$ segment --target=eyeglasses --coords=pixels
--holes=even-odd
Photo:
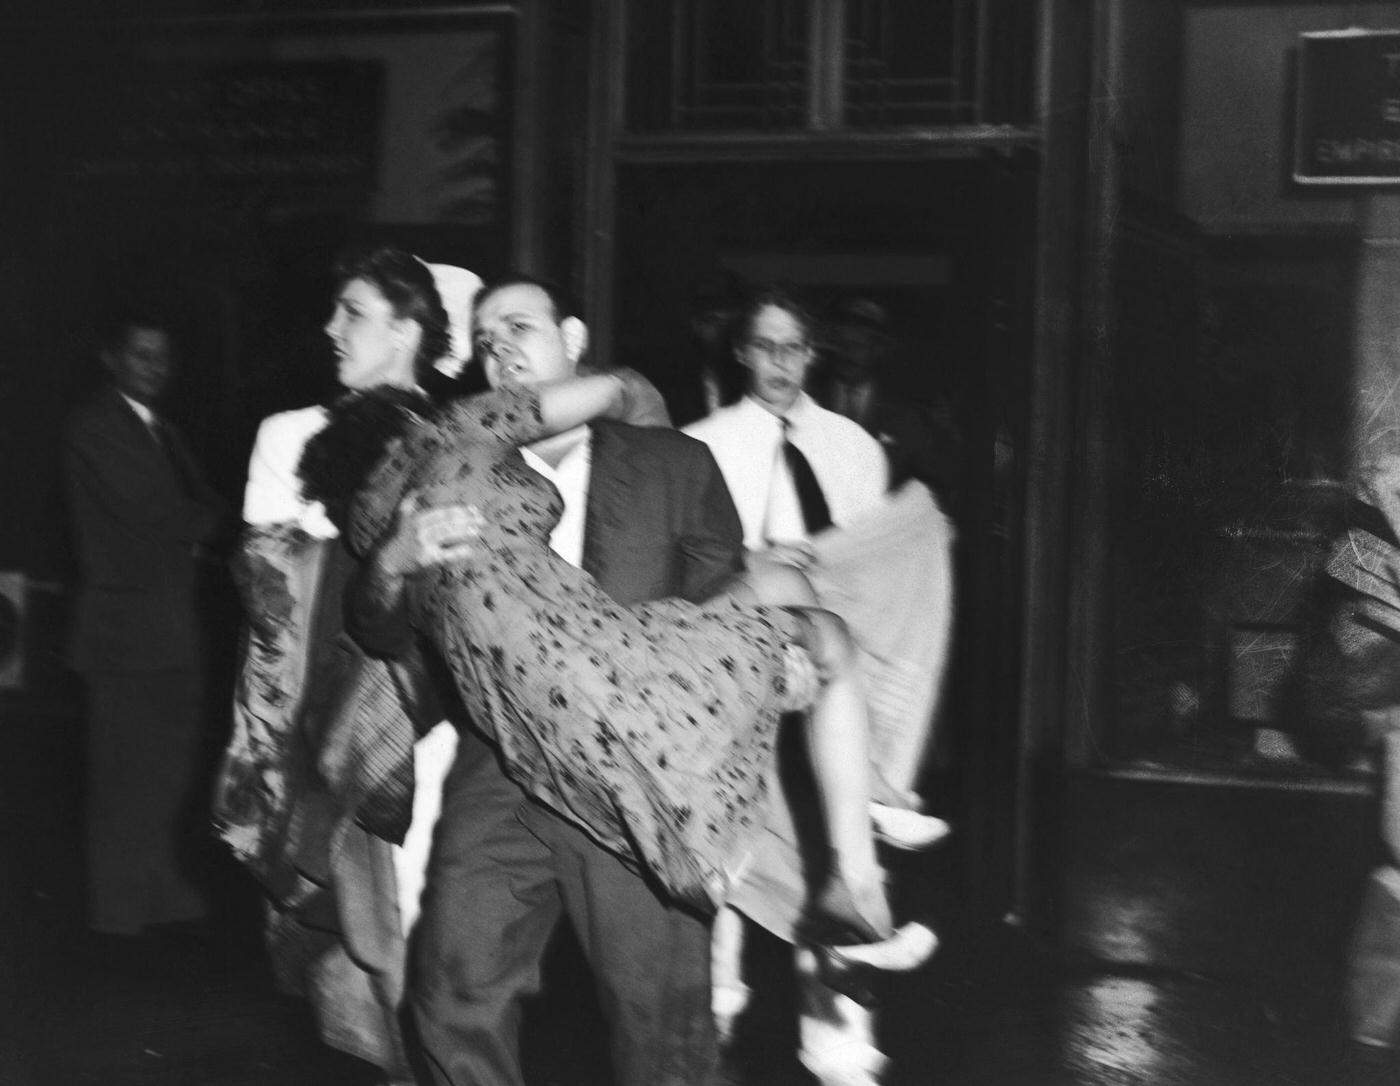
[[[785,363],[793,363],[806,360],[813,350],[811,344],[804,341],[795,341],[777,342],[762,338],[747,340],[744,345],[746,350],[772,361],[776,360]]]

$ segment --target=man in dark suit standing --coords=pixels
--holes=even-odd
[[[710,1081],[719,1062],[710,1011],[708,927],[700,918],[667,902],[644,878],[573,825],[526,795],[505,776],[491,746],[466,732],[446,786],[410,968],[409,1003],[433,1081],[441,1086],[521,1086],[519,1031],[522,998],[539,990],[542,957],[562,915],[569,917],[593,971],[610,1031],[616,1081],[624,1086],[692,1086]],[[603,588],[624,604],[672,595],[699,600],[716,593],[742,565],[742,533],[736,511],[715,462],[703,445],[672,430],[601,421],[521,450],[532,465],[556,483],[566,510],[550,541],[558,554],[592,573]],[[519,277],[490,285],[476,298],[474,346],[490,383],[534,384],[574,374],[587,345],[587,329],[557,289]],[[382,548],[373,585],[354,602],[355,620],[373,649],[391,649],[407,635],[400,602],[407,571],[426,558],[420,550],[404,561],[403,546]],[[660,423],[665,413],[654,391],[638,383],[638,399],[650,395]]]
[[[201,744],[202,661],[195,603],[197,553],[225,524],[224,506],[209,487],[179,435],[155,410],[176,366],[169,328],[156,316],[126,314],[105,335],[99,356],[109,381],[69,418],[65,436],[66,465],[81,574],[72,631],[71,660],[86,681],[89,709],[87,739],[87,862],[90,927],[101,933],[137,936],[146,926],[201,918],[205,904],[177,860],[177,815],[197,773]]]

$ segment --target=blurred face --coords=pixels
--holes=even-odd
[[[870,375],[874,368],[880,345],[880,335],[874,330],[861,325],[847,324],[838,326],[835,330],[835,351],[832,359],[839,378],[848,382],[858,382]]]
[[[576,317],[557,322],[549,295],[535,284],[512,284],[490,294],[476,307],[473,330],[473,357],[481,360],[488,383],[494,388],[510,384],[529,386],[574,375],[584,342],[584,326]]]
[[[697,338],[707,347],[716,347],[722,344],[728,324],[732,320],[734,313],[733,309],[711,308],[698,313],[692,320],[692,328]]]
[[[741,342],[738,353],[739,361],[749,372],[749,392],[762,405],[777,414],[782,414],[791,408],[802,391],[808,369],[815,355],[803,324],[788,311],[769,305],[755,315],[746,338]]]
[[[413,320],[396,317],[391,304],[373,284],[361,279],[353,279],[343,285],[336,299],[331,318],[324,327],[337,356],[337,379],[346,389],[365,389],[385,385],[411,387],[415,386],[414,359],[421,331]]]
[[[162,395],[173,373],[174,363],[170,339],[165,331],[155,328],[129,327],[120,346],[102,351],[102,360],[118,389],[127,396],[145,405],[153,405]]]

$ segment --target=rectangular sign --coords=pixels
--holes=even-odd
[[[1299,39],[1293,180],[1302,184],[1400,185],[1400,31],[1347,30],[1303,33]]]
[[[73,166],[76,176],[93,181],[181,184],[296,182],[313,185],[372,184],[375,179],[383,65],[371,59],[243,63],[217,67],[156,64],[138,68],[118,80],[91,109],[89,139]]]

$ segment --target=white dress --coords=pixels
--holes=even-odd
[[[324,407],[314,406],[271,415],[261,423],[250,460],[242,518],[250,525],[294,524],[316,539],[335,539],[339,533],[320,502],[307,502],[301,495],[297,468],[307,441],[327,424],[328,414]],[[455,757],[458,733],[452,724],[444,720],[416,741],[414,748],[415,783],[412,816],[403,844],[392,846],[400,920],[406,937],[417,918],[434,826],[440,811],[443,780]]]

